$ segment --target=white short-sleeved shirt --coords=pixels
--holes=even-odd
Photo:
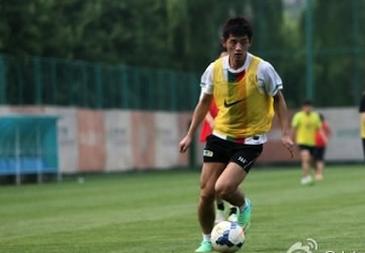
[[[258,86],[259,90],[271,96],[275,96],[277,92],[283,88],[282,80],[274,68],[269,62],[262,60],[258,66],[258,74],[257,72]],[[203,93],[212,94],[214,89],[213,78],[213,70],[214,62],[212,62],[207,68],[201,77],[201,98]],[[227,71],[234,73],[239,73],[248,68],[252,60],[253,55],[247,52],[247,56],[244,64],[241,68],[237,69],[232,69],[229,65],[229,56],[224,56],[223,61],[223,65],[224,71],[225,75],[227,79]]]

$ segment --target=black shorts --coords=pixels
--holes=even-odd
[[[230,162],[234,162],[243,168],[248,173],[250,169],[259,155],[260,155],[263,149],[263,145],[250,145],[237,143],[230,141],[222,139],[213,135],[208,136],[206,145],[203,151],[203,159],[205,163],[213,162],[217,162],[227,164]]]
[[[323,161],[324,159],[325,152],[326,148],[324,147],[315,147],[313,155],[314,159],[314,160],[319,161]]]
[[[315,148],[314,146],[304,145],[298,145],[299,149],[302,150],[308,150],[311,156],[315,155],[314,154]]]

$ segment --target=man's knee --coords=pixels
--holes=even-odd
[[[200,197],[201,201],[206,202],[213,202],[215,199],[215,194],[214,189],[202,188],[201,187],[200,193]]]
[[[231,195],[236,189],[236,188],[231,185],[227,184],[216,184],[215,187],[215,191],[216,197],[223,199],[225,199]]]

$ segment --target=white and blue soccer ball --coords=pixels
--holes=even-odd
[[[245,241],[245,235],[243,230],[237,222],[223,221],[214,226],[211,235],[211,240],[214,250],[223,253],[230,253],[238,251],[243,245]]]

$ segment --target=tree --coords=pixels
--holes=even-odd
[[[337,0],[335,4],[330,4],[325,1],[316,1],[313,10],[313,20],[315,29],[313,38],[314,42],[315,62],[314,68],[315,78],[315,104],[321,106],[337,106],[350,105],[359,98],[361,89],[361,76],[365,66],[362,59],[364,58],[364,42],[359,36],[365,32],[364,26],[365,18],[365,0],[353,0],[349,1],[343,0]],[[303,23],[301,35],[305,37],[304,25]]]

